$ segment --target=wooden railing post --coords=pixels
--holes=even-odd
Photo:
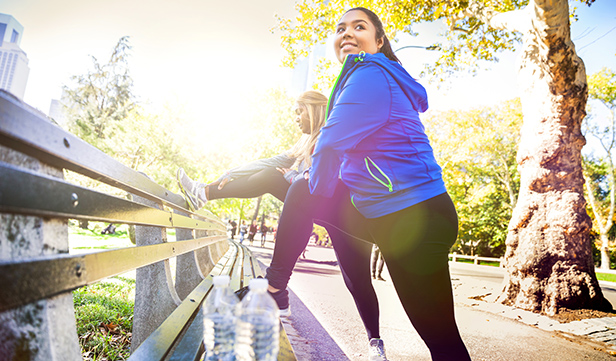
[[[132,351],[136,350],[139,346],[173,311],[181,301],[174,287],[168,259],[136,269],[136,280],[135,301],[131,347]],[[166,229],[162,227],[136,226],[135,230],[136,246],[144,246],[167,242]],[[162,205],[136,195],[132,195],[134,201],[146,205],[162,209]]]
[[[76,329],[72,293],[66,293],[61,295],[38,301],[0,313],[0,359],[4,360],[61,361],[82,360]],[[67,219],[46,218],[9,214],[0,214],[0,259],[5,260],[25,259],[60,253],[69,253]],[[0,161],[12,164],[58,178],[63,178],[62,170],[48,166],[35,159],[4,147],[0,145]],[[67,199],[67,202],[79,201]],[[14,282],[21,282],[17,278]]]

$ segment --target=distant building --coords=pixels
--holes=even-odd
[[[10,92],[19,98],[23,99],[29,74],[28,59],[26,53],[20,48],[20,44],[23,34],[24,27],[10,15],[0,13],[0,88]]]
[[[49,114],[49,118],[53,119],[58,125],[62,127],[66,126],[67,121],[66,118],[64,111],[64,106],[60,100],[56,99],[52,99],[50,105]]]
[[[326,44],[315,44],[309,53],[308,57],[298,59],[297,63],[293,69],[291,95],[293,96],[297,96],[303,92],[311,89],[316,80],[316,70],[320,59],[326,56]]]

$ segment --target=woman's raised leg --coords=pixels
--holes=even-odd
[[[289,183],[277,169],[271,167],[260,171],[251,175],[235,179],[226,184],[220,191],[217,186],[208,186],[207,195],[208,200],[228,198],[255,198],[267,193],[271,194],[279,200],[284,201],[285,197],[290,185]]]

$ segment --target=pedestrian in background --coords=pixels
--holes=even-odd
[[[245,224],[245,220],[242,220],[240,226],[239,232],[240,236],[240,243],[244,244],[243,243],[243,241],[247,232],[247,225]]]
[[[248,231],[248,239],[250,242],[251,247],[253,244],[253,242],[257,232],[257,228],[256,221],[252,221]]]
[[[262,222],[260,229],[261,235],[261,247],[264,247],[266,240],[267,233],[268,231],[268,227]]]

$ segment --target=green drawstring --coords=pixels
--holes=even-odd
[[[365,161],[366,167],[371,176],[380,183],[386,187],[387,187],[389,192],[393,192],[393,185],[390,179],[380,168],[377,164],[368,157],[365,157]],[[386,178],[388,183],[384,182],[373,174],[370,168],[370,166],[368,162],[369,162]]]
[[[361,61],[363,62],[366,53],[363,51],[361,51],[358,55],[358,57],[353,60],[356,62]]]

